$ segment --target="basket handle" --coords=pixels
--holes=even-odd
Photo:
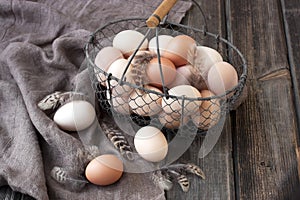
[[[148,19],[146,22],[146,23],[149,28],[153,28],[157,27],[162,20],[172,8],[175,4],[178,1],[176,0],[163,0],[163,1],[154,12]]]

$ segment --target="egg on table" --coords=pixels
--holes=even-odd
[[[61,129],[68,131],[79,131],[83,130],[87,128],[94,122],[96,115],[94,107],[88,102],[87,101],[79,100],[75,100],[65,104],[62,106],[55,112],[53,120]]]
[[[93,159],[87,166],[85,172],[86,178],[92,183],[97,185],[104,186],[109,185],[114,183],[120,179],[123,173],[123,163],[119,158],[114,155],[110,154],[104,154]]]
[[[134,138],[134,145],[139,155],[146,160],[152,162],[158,162],[162,160],[166,157],[168,150],[168,144],[166,139],[162,132],[157,128],[152,126],[146,126],[141,128],[137,131],[137,132]]]

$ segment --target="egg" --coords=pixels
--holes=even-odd
[[[138,90],[134,90],[130,96],[129,101],[129,105],[132,111],[137,114],[143,116],[152,116],[158,114],[161,110],[161,105],[162,95],[159,95],[154,93],[146,92],[147,91],[136,89]],[[148,90],[151,90],[162,94],[162,91],[154,87],[150,86],[145,86],[144,88]]]
[[[114,183],[120,179],[123,173],[123,164],[121,160],[117,157],[114,155],[110,154],[106,154],[97,157],[90,162],[87,166],[85,172],[86,178],[92,183],[97,185],[104,186],[109,185]]]
[[[169,43],[173,38],[172,36],[168,35],[159,35],[158,38],[159,45],[160,55],[163,55],[164,54],[164,50],[166,50]],[[149,51],[153,52],[153,53],[157,54],[157,44],[156,37],[152,38],[149,42]]]
[[[165,137],[161,131],[155,127],[151,126],[147,126],[140,128],[137,132],[134,138],[134,145],[139,155],[146,160],[152,162],[158,162],[162,160],[166,157],[168,150],[168,145],[167,141]]]
[[[68,131],[80,131],[85,129],[89,127],[94,121],[96,114],[94,108],[89,102],[80,100],[76,100],[67,103],[59,108],[55,113],[53,119],[56,124],[62,129]]]
[[[146,69],[146,73],[149,80],[149,84],[159,87],[162,86],[162,79],[160,71],[160,67],[158,62],[158,58],[153,58],[148,65]],[[161,57],[161,65],[164,83],[165,85],[166,86],[172,83],[174,80],[176,76],[176,69],[174,64],[168,59]]]
[[[183,65],[185,66],[178,67],[176,70],[176,76],[174,80],[171,84],[168,85],[169,88],[171,88],[181,85],[190,85],[190,81],[189,80],[191,79],[192,75],[192,73],[190,69],[191,66],[189,65]]]
[[[218,62],[222,62],[223,60],[222,56],[214,49],[209,47],[203,46],[197,46],[196,50],[195,57],[193,65],[198,68],[202,77],[204,77],[205,80],[207,80],[207,75],[209,70],[214,64]]]
[[[221,113],[220,102],[219,104],[219,99],[212,99],[203,101],[199,109],[199,113],[196,115],[192,117],[192,119],[195,125],[199,127],[200,129],[207,130],[211,127],[215,125],[219,121]],[[204,98],[215,96],[215,94],[208,90],[204,90],[200,92],[202,96]]]
[[[114,61],[109,68],[107,72],[113,74],[111,75],[119,79],[121,79],[122,76],[125,70],[128,63],[128,60],[126,59],[119,59],[115,61]],[[131,73],[132,65],[130,64],[125,75],[126,79],[130,79],[131,75]],[[114,87],[118,85],[118,81],[114,80],[111,80],[110,83],[111,86]],[[108,85],[108,83],[105,84]]]
[[[196,47],[196,41],[192,38],[186,35],[179,35],[175,37],[169,42],[163,55],[174,63],[177,67],[180,66],[185,65],[189,63],[192,63],[194,59]]]
[[[137,31],[133,30],[125,30],[123,31],[122,31],[117,34],[116,35],[113,40],[113,47],[114,47],[120,50],[123,54],[126,57],[130,56],[137,48],[142,41],[145,36],[141,33]],[[148,47],[148,39],[146,39],[142,44],[140,48],[140,50],[146,50]]]
[[[183,103],[182,99],[178,99],[170,97],[169,98],[163,97],[162,103],[162,107],[165,112],[167,113],[171,113],[175,112],[186,115],[191,115],[196,112],[199,108],[201,104],[201,101],[195,100],[189,100],[185,99]],[[199,98],[201,97],[201,93],[194,87],[189,85],[181,85],[173,88],[172,88],[168,91],[170,96],[171,95],[181,97],[183,96],[191,98]],[[184,113],[181,112],[183,111]]]
[[[110,66],[115,60],[123,58],[123,56],[120,50],[116,48],[109,46],[101,49],[97,54],[94,62],[96,66],[106,72]],[[94,70],[96,77],[101,84],[104,85],[105,85],[106,78],[104,74],[100,71],[96,69],[94,69]]]
[[[131,112],[129,105],[128,99],[129,97],[125,95],[124,96],[120,95],[114,95],[112,92],[111,96],[108,90],[107,92],[107,98],[108,102],[111,106],[111,110],[112,109],[117,112],[125,115],[129,115]]]
[[[163,110],[158,116],[158,118],[161,124],[165,127],[171,129],[177,129],[181,126],[187,124],[188,120],[189,122],[189,118],[186,114],[185,116],[184,114],[183,121],[181,121],[182,116],[178,113],[172,112],[174,113],[165,113]]]
[[[220,95],[225,93],[225,91],[229,90],[236,86],[238,83],[238,76],[236,71],[234,67],[230,64],[226,62],[218,62],[213,65],[209,71],[207,81],[208,79],[208,87],[211,91],[217,95]]]

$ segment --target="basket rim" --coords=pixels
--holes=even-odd
[[[167,20],[162,25],[166,24],[192,30],[196,32],[199,32],[206,36],[214,37],[218,41],[222,42],[231,47],[238,54],[242,61],[242,72],[239,77],[238,84],[232,88],[219,95],[216,95],[208,97],[201,97],[195,98],[183,96],[169,95],[167,96],[169,97],[177,99],[193,101],[194,100],[200,101],[204,101],[214,99],[218,99],[223,98],[229,94],[240,88],[242,91],[245,86],[248,72],[247,67],[247,63],[245,58],[239,49],[228,40],[218,35],[202,29],[196,28],[178,23],[171,22]],[[119,82],[120,79],[109,74],[100,68],[97,67],[90,57],[89,52],[89,48],[93,43],[95,39],[95,35],[102,30],[111,25],[122,22],[127,21],[141,21],[146,22],[148,18],[136,17],[126,18],[113,20],[98,28],[91,34],[87,43],[84,48],[85,55],[90,65],[92,65],[94,69],[97,69],[107,77],[108,77]],[[145,88],[122,80],[122,84],[128,85],[128,86],[158,95],[165,96],[163,92],[161,93],[151,90]],[[145,22],[145,27],[147,26]],[[230,56],[229,59],[230,61]]]

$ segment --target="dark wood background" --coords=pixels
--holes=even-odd
[[[197,138],[187,152],[182,156],[181,160],[191,160],[197,162],[203,169],[206,175],[206,180],[201,180],[194,177],[191,181],[191,187],[189,193],[183,193],[177,185],[166,194],[167,199],[212,199],[277,200],[300,199],[300,196],[296,197],[296,192],[300,191],[298,171],[299,167],[298,162],[299,126],[300,106],[299,102],[300,72],[300,0],[197,0],[201,6],[207,19],[209,32],[216,33],[232,42],[245,56],[248,66],[248,76],[247,85],[248,95],[245,101],[239,108],[228,115],[226,125],[217,144],[209,155],[202,159],[198,159],[198,153],[201,143],[201,138]],[[193,8],[182,22],[190,26],[201,27],[203,22],[201,15],[197,9]]]

